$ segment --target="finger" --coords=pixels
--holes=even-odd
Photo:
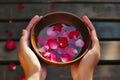
[[[92,23],[87,16],[83,16],[82,19],[88,26],[90,30],[91,37],[92,43],[92,48],[97,41],[98,43],[98,37],[97,39],[96,31]]]
[[[88,26],[92,32],[93,29],[94,31],[95,29],[92,23],[87,16],[83,16],[82,19]]]
[[[41,80],[45,80],[47,75],[47,65],[46,64],[42,64],[42,69]]]
[[[41,17],[40,17],[37,15],[33,17],[26,28],[27,32],[28,30],[29,32],[34,25],[36,23],[40,20]]]
[[[94,32],[95,37],[96,36],[96,32],[94,27],[92,23],[87,16],[83,16],[82,19],[88,26],[91,32]]]
[[[29,34],[27,30],[25,29],[23,29],[22,32],[22,36],[24,41],[27,42],[28,42]]]

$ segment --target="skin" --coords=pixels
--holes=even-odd
[[[24,71],[26,78],[26,80],[45,80],[47,75],[47,66],[39,61],[37,57],[31,49],[29,45],[30,45],[29,42],[30,42],[29,39],[30,32],[32,28],[41,18],[42,17],[37,15],[33,17],[26,28],[27,29],[23,29],[21,38],[20,39],[18,51],[19,55],[19,60]],[[88,52],[82,59],[80,62],[75,63],[71,65],[71,75],[73,79],[74,80],[92,80],[93,76],[94,69],[98,62],[100,57],[100,48],[99,41],[97,37],[96,32],[94,28],[94,27],[90,21],[87,16],[83,16],[82,19],[83,20],[90,30],[91,38],[92,42],[92,46],[90,50]]]
[[[37,15],[33,17],[26,28],[27,29],[23,29],[21,38],[20,39],[18,52],[19,54],[19,58],[20,62],[25,74],[26,78],[26,80],[45,80],[47,73],[47,69],[45,65],[45,64],[40,63],[37,57],[31,49],[29,45],[31,44],[29,44],[30,40],[29,42],[29,37],[31,29],[31,28],[42,18]]]
[[[93,48],[89,49],[88,53],[84,56],[80,62],[75,63],[71,65],[71,74],[73,78],[73,80],[92,80],[93,79],[93,75],[94,69],[98,62],[100,57],[100,48],[99,41],[97,37],[95,29],[93,25],[90,20],[89,20],[87,16],[83,16],[82,18],[83,22],[87,25],[90,30],[90,32],[92,43],[92,47]]]

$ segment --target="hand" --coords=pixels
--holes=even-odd
[[[88,25],[89,30],[90,28],[90,32],[92,43],[92,47],[88,52],[82,59],[80,62],[75,63],[71,65],[71,73],[73,80],[92,80],[93,76],[93,73],[94,69],[98,62],[100,57],[100,48],[99,41],[97,37],[96,32],[94,28],[94,27],[90,21],[87,16],[83,16],[82,19],[86,25]]]
[[[23,69],[26,77],[27,79],[28,80],[45,80],[47,74],[47,70],[45,65],[41,64],[38,59],[34,52],[32,51],[29,45],[30,45],[29,41],[30,43],[29,38],[30,32],[32,28],[32,27],[42,18],[40,17],[36,15],[36,16],[32,18],[30,22],[26,28],[26,30],[25,28],[22,32],[22,35],[20,39],[18,52],[19,54],[19,59]]]

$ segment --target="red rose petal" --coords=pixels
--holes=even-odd
[[[10,64],[9,65],[9,69],[11,70],[15,70],[16,68],[16,64],[12,63]]]
[[[59,31],[60,32],[61,31],[63,26],[61,25],[63,24],[56,24],[54,27],[54,31]]]
[[[55,4],[50,4],[50,9],[54,9],[55,8]]]
[[[16,48],[16,44],[15,41],[11,40],[8,40],[5,45],[6,49],[8,50],[12,50]]]
[[[68,62],[72,60],[70,56],[71,55],[66,54],[62,54],[64,55],[61,55],[61,61],[64,62]]]
[[[47,39],[47,44],[50,48],[51,49],[57,49],[59,45],[56,39],[49,39],[48,41]]]
[[[12,32],[8,32],[8,36],[11,37],[13,36],[13,33]]]
[[[24,75],[20,75],[19,78],[19,80],[25,80],[25,76]]]
[[[68,41],[66,37],[58,37],[58,39],[60,47],[64,48],[68,46]]]
[[[24,4],[19,4],[18,7],[19,10],[23,10],[24,8]]]
[[[68,36],[70,39],[74,38],[78,38],[80,36],[80,32],[77,30],[72,30],[74,31],[70,31],[70,34],[69,32]]]

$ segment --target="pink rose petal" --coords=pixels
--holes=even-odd
[[[9,23],[13,23],[13,19],[11,19],[10,18]]]
[[[76,46],[79,47],[83,47],[84,45],[84,41],[80,39],[78,39],[75,43]]]
[[[69,47],[67,47],[64,52],[65,52],[71,56],[72,57],[76,55],[77,53],[78,55],[78,53],[77,49]]]
[[[45,38],[39,37],[37,37],[36,40],[36,42],[42,45],[45,45],[46,41]]]
[[[52,52],[46,52],[46,54],[45,52],[43,56],[47,59],[53,62],[59,62],[59,60],[57,56]]]
[[[66,54],[62,54],[64,55],[61,55],[61,61],[64,62],[68,62],[72,60],[70,56],[71,55]]]
[[[50,49],[57,49],[59,45],[56,39],[51,39],[47,40],[47,45],[48,45]]]
[[[63,49],[64,48],[59,48],[59,47],[56,49],[54,50],[58,52],[58,54],[62,54],[64,52]]]
[[[48,36],[55,37],[56,35],[56,33],[53,29],[53,27],[49,27],[51,28],[48,28],[46,33],[47,33]]]
[[[39,51],[42,53],[44,53],[48,51],[49,50],[49,46],[47,45],[42,46],[44,47],[39,48]]]

